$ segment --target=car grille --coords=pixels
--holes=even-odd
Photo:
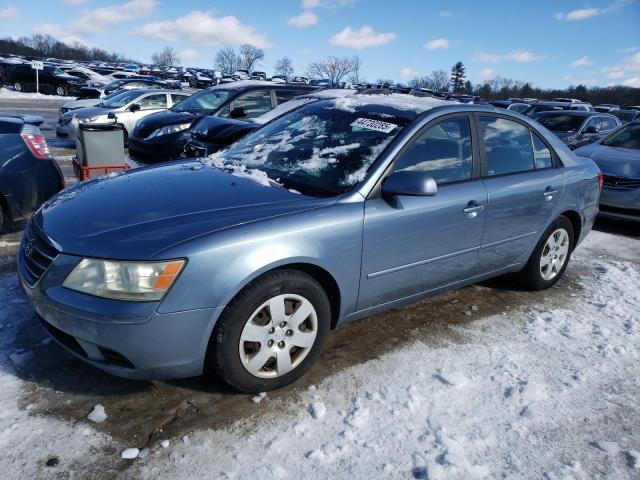
[[[617,176],[603,175],[603,187],[614,190],[631,190],[640,187],[640,179],[633,179],[622,177]]]
[[[26,282],[31,286],[35,285],[42,276],[59,253],[37,230],[30,221],[25,234],[21,246],[19,254],[19,262],[22,267],[21,272]]]
[[[156,129],[152,128],[145,128],[141,126],[137,126],[133,131],[131,134],[131,137],[139,138],[142,139],[146,139]]]

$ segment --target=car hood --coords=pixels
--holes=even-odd
[[[220,145],[230,145],[248,133],[260,127],[261,125],[251,122],[223,118],[221,117],[206,116],[200,118],[194,122],[190,130],[191,135],[194,139]]]
[[[77,108],[73,110],[66,112],[63,116],[63,118],[70,118],[74,116],[78,116],[80,118],[86,118],[94,116],[105,115],[111,110],[104,108],[96,106],[87,107]]]
[[[594,143],[582,147],[575,150],[575,153],[579,156],[587,157],[594,161],[604,174],[619,176],[636,179],[640,178],[640,150],[636,149],[612,147],[601,145],[603,144]]]
[[[137,126],[144,130],[151,129],[155,130],[165,126],[181,124],[193,121],[196,117],[195,115],[187,112],[175,112],[171,110],[165,110],[167,111],[158,112],[151,114],[138,121]]]
[[[64,104],[63,107],[70,110],[75,109],[82,108],[86,107],[95,106],[101,102],[101,100],[96,98],[97,99],[89,99],[77,100],[69,102]]]
[[[250,222],[334,203],[337,199],[308,197],[279,188],[262,185],[246,178],[236,177],[197,161],[184,161],[175,163],[103,176],[71,187],[46,202],[34,217],[36,223],[62,252],[90,257],[130,260],[145,260],[177,243],[215,231]]]

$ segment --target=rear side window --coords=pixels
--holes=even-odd
[[[298,90],[282,89],[276,89],[275,92],[277,100],[277,105],[288,101],[295,97],[300,95],[304,93],[304,92]]]
[[[539,135],[534,132],[531,132],[533,143],[535,166],[536,169],[549,168],[552,166],[552,158],[550,149],[546,145],[539,136]]]
[[[466,116],[443,121],[431,127],[419,136],[395,162],[393,171],[421,171],[429,174],[439,184],[471,179],[472,173],[472,143],[469,120]]]
[[[487,169],[487,175],[490,176],[529,171],[534,169],[534,159],[530,132],[528,128],[516,122],[497,117],[481,116],[480,121],[481,134],[483,139]]]

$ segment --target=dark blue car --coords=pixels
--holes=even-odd
[[[117,375],[132,378],[161,378],[200,375],[207,364],[235,389],[257,393],[287,385],[302,375],[317,358],[330,330],[352,320],[502,274],[513,273],[526,288],[539,290],[551,287],[562,277],[574,247],[588,235],[598,210],[600,171],[591,160],[577,157],[553,134],[525,116],[492,107],[396,94],[374,95],[366,94],[315,102],[282,116],[203,161],[175,162],[84,182],[54,197],[34,215],[21,244],[17,262],[21,284],[46,329],[62,345],[88,363]]]
[[[52,159],[46,142],[38,126],[25,122],[24,118],[0,116],[0,231],[10,222],[30,215],[45,201],[64,188],[64,178],[56,162]]]

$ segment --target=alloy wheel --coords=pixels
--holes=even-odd
[[[551,280],[559,274],[566,262],[569,251],[569,236],[567,231],[563,228],[559,228],[550,235],[545,244],[542,251],[540,261],[540,274],[545,281]]]
[[[254,376],[262,378],[270,378],[279,377],[288,373],[300,365],[311,350],[315,342],[318,331],[318,317],[315,309],[309,300],[299,295],[293,294],[282,294],[271,298],[257,308],[246,323],[241,334],[239,344],[239,352],[241,361],[245,369]]]

